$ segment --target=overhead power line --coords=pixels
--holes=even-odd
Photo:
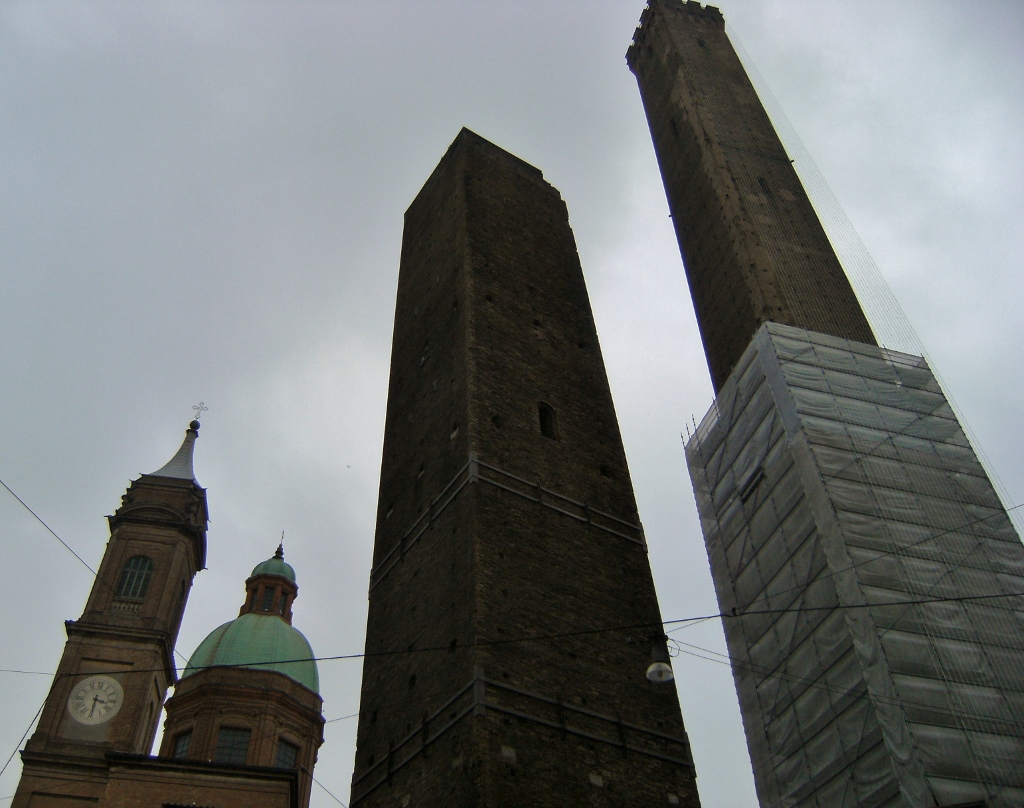
[[[0,483],[35,519],[67,550],[92,574],[94,583],[100,583],[110,591],[115,591],[112,586],[98,578],[98,573],[66,542],[13,490],[0,478]],[[173,651],[183,661],[187,662],[187,658],[175,648]]]
[[[94,576],[98,573],[69,545],[16,493],[0,478],[0,484],[66,549]]]
[[[220,664],[196,669],[200,671],[214,668],[257,667],[265,668],[274,665],[296,664],[313,661],[319,662],[394,656],[496,646],[626,631],[647,630],[660,631],[666,626],[679,626],[718,618],[725,619],[739,619],[757,615],[830,611],[849,609],[869,609],[890,606],[904,606],[937,603],[981,601],[1007,598],[1024,597],[1024,592],[952,597],[935,597],[848,605],[808,606],[723,612],[663,621],[659,623],[636,623],[497,639],[484,639],[471,642],[412,648],[307,657],[289,659]],[[134,669],[130,671],[108,671],[125,675],[137,673],[151,673],[162,669]],[[31,674],[42,674],[45,672],[0,668],[0,672]],[[78,674],[60,674],[66,676]]]

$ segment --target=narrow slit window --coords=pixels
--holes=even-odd
[[[260,608],[263,611],[271,611],[276,593],[276,588],[268,588],[264,590]]]
[[[543,436],[553,439],[557,437],[557,419],[555,409],[545,402],[538,403],[538,412],[540,431]]]
[[[278,606],[278,614],[284,615],[286,611],[287,601],[287,593],[282,590]]]
[[[739,495],[744,504],[754,495],[759,485],[764,479],[764,473],[763,464],[759,464],[741,485]]]

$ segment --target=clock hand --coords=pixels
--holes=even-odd
[[[92,706],[89,713],[89,717],[93,716],[97,703],[99,699],[98,695],[94,695]]]

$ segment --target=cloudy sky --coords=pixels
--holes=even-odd
[[[541,168],[567,201],[587,279],[666,620],[717,612],[679,435],[709,409],[712,394],[637,88],[623,57],[645,1],[389,2],[54,2],[0,2],[0,477],[94,568],[109,537],[105,522],[131,477],[159,468],[177,448],[195,403],[207,402],[195,465],[210,502],[209,569],[197,576],[178,646],[187,657],[207,632],[237,614],[249,569],[272,553],[282,531],[301,589],[294,620],[321,656],[361,651],[403,212],[463,124]],[[1014,0],[721,0],[727,22],[777,98],[900,302],[1004,486],[1009,505],[1024,502],[1024,329],[1023,325],[1024,5]],[[0,489],[0,539],[6,568],[0,668],[50,673],[65,641],[62,621],[79,616],[92,580],[87,570],[8,494]],[[756,805],[729,668],[685,653],[675,662],[705,808]],[[348,802],[360,663],[341,660],[320,665],[327,729],[315,776],[330,792]],[[0,765],[17,747],[50,686],[46,674],[0,672]],[[712,659],[724,650],[720,626],[713,621],[672,635]],[[0,779],[0,808],[14,791],[21,767],[16,757]],[[313,788],[315,808],[337,805],[324,789]]]

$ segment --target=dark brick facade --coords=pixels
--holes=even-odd
[[[353,806],[522,806],[699,804],[690,755],[674,686],[651,684],[645,677],[653,640],[662,631],[650,568],[583,276],[563,200],[539,170],[463,129],[407,212],[400,271],[352,799]]]
[[[724,19],[718,9],[680,0],[649,0],[626,58],[637,79],[656,151],[715,390],[719,391],[762,322],[776,322],[875,345],[873,333],[787,154],[726,35]]]

